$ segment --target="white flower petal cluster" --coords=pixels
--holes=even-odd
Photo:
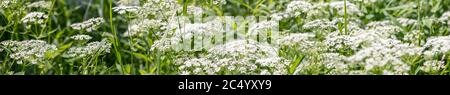
[[[439,53],[447,53],[450,49],[450,36],[437,36],[439,37],[434,37],[428,38],[426,43],[425,43],[423,47],[427,48],[427,49],[424,53],[425,55],[429,57]]]
[[[69,26],[76,30],[82,30],[84,31],[91,32],[97,29],[99,26],[100,25],[106,21],[103,18],[99,17],[97,18],[92,18],[86,21],[79,23],[75,23]]]
[[[122,35],[125,37],[138,37],[147,36],[148,32],[152,29],[160,29],[162,25],[162,21],[160,20],[152,20],[146,19],[140,20],[142,19],[135,19],[137,20],[133,20],[132,24],[129,25],[128,30]]]
[[[38,2],[34,2],[27,5],[28,8],[38,8],[47,9],[51,9],[52,7],[52,2],[48,1],[36,1]]]
[[[138,12],[140,8],[141,7],[135,6],[116,6],[118,7],[114,7],[113,10],[114,12],[118,12],[117,13],[122,15],[123,14],[130,13],[134,13],[134,14],[138,13]]]
[[[110,52],[111,44],[105,39],[101,41],[92,42],[87,44],[88,45],[82,46],[76,46],[69,48],[69,50],[65,52],[62,56],[65,58],[76,58],[74,59],[81,58],[85,58],[92,57],[105,54]]]
[[[287,74],[287,68],[289,61],[277,56],[277,49],[271,46],[262,44],[252,40],[238,40],[236,41],[230,42],[223,45],[219,45],[212,48],[208,51],[208,55],[202,58],[198,58],[188,59],[184,63],[180,64],[179,70],[185,74],[207,74],[209,75],[220,74],[224,71],[231,72],[226,74],[260,74],[264,75],[269,74],[280,75]]]
[[[88,35],[75,35],[69,38],[71,38],[71,39],[79,41],[88,41],[92,39],[92,37]]]
[[[42,12],[32,12],[30,13],[29,13],[24,17],[21,19],[22,22],[27,24],[30,23],[34,23],[43,25],[45,20],[48,19],[49,16]]]
[[[12,54],[8,56],[13,59],[19,64],[26,63],[37,64],[41,62],[45,62],[47,58],[46,57],[46,53],[50,51],[54,51],[58,49],[56,47],[55,45],[47,44],[47,42],[40,40],[31,40],[19,41],[15,41],[7,40],[9,41],[4,41],[0,43],[12,52]]]

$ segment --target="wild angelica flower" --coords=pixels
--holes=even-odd
[[[278,44],[282,46],[291,47],[295,47],[294,50],[298,50],[305,53],[308,52],[316,52],[324,50],[321,47],[321,43],[314,40],[315,34],[307,33],[296,33],[298,34],[293,34],[289,35],[277,40]]]
[[[140,15],[144,15],[142,16],[146,17],[146,15],[152,15],[157,17],[155,18],[161,19],[166,18],[171,16],[175,16],[178,11],[179,13],[182,9],[182,7],[183,6],[179,5],[178,0],[148,0],[142,7],[140,14]]]
[[[318,19],[311,21],[304,24],[303,27],[305,29],[317,29],[322,30],[333,29],[337,29],[336,25],[332,22],[326,19]]]
[[[92,57],[96,55],[102,55],[110,52],[111,44],[105,39],[101,41],[98,41],[89,43],[85,46],[77,47],[78,46],[69,48],[69,50],[65,52],[62,56],[66,58],[83,58]]]
[[[115,2],[120,6],[136,6],[140,4],[140,0],[118,0],[118,2]]]
[[[100,25],[106,21],[103,18],[99,17],[97,18],[92,18],[86,21],[79,23],[75,23],[69,26],[76,30],[84,30],[88,32],[91,32],[97,29],[99,26]]]
[[[46,59],[45,55],[47,52],[57,50],[56,46],[54,45],[47,44],[47,42],[40,40],[27,40],[23,41],[3,41],[1,44],[6,47],[13,53],[9,57],[17,61],[18,64],[27,63],[37,64],[40,62],[44,62]]]
[[[189,59],[183,63],[179,64],[180,65],[179,69],[183,72],[188,72],[191,74],[218,74],[222,71],[229,72],[227,74],[274,74],[278,75],[287,74],[286,68],[289,63],[290,62],[277,56],[277,49],[268,45],[260,44],[258,42],[251,40],[236,40],[238,41],[229,42],[223,45],[219,45],[212,48],[208,50],[208,55],[201,58],[194,58]]]
[[[447,53],[450,49],[450,36],[441,36],[437,37],[434,37],[428,38],[426,43],[425,43],[423,47],[428,48],[424,53],[426,56],[432,56],[438,53]]]
[[[299,0],[297,1],[293,1],[288,4],[286,9],[285,13],[289,14],[290,17],[296,17],[306,13],[311,9],[313,5],[310,3],[305,1]]]
[[[158,40],[154,42],[150,49],[152,51],[158,50],[159,51],[167,52],[172,49],[176,49],[175,45],[176,46],[178,46],[180,39],[173,37],[171,38],[163,38]]]
[[[131,13],[137,13],[140,8],[141,7],[135,6],[119,6],[117,7],[113,7],[113,11],[119,13],[117,14],[121,14],[122,16],[122,14]]]
[[[350,70],[353,70],[350,67],[351,64],[346,64],[344,58],[345,60],[345,56],[341,55],[337,53],[321,53],[321,54],[310,56],[306,56],[296,69],[296,71],[294,71],[294,74],[330,74],[335,75],[348,74]]]
[[[136,19],[135,21],[134,19],[131,25],[129,25],[128,30],[122,35],[125,37],[139,37],[146,36],[151,29],[160,29],[162,25],[160,24],[162,23],[161,20],[152,20],[146,19],[140,20],[142,19]]]
[[[433,60],[429,60],[427,61],[426,61],[422,64],[424,65],[419,68],[419,69],[424,72],[429,73],[438,72],[443,69],[445,68],[445,61]]]
[[[49,16],[44,13],[40,12],[32,12],[30,13],[29,13],[24,17],[20,20],[24,23],[27,24],[33,23],[35,24],[39,24],[43,27],[47,26],[44,23],[44,22],[48,17]],[[29,28],[29,27],[30,26],[26,27]]]
[[[13,7],[11,6],[17,3],[17,0],[2,0],[0,3],[0,8],[8,8]]]
[[[450,18],[450,11],[446,11],[448,12],[443,13],[441,17],[438,19],[442,22],[444,22],[449,20]]]
[[[378,41],[373,43],[368,47],[364,48],[356,53],[356,54],[347,58],[346,61],[347,61],[353,64],[358,64],[364,67],[364,70],[373,74],[376,74],[377,69],[383,69],[388,71],[386,72],[391,72],[395,74],[408,74],[409,71],[411,67],[410,64],[408,64],[402,61],[401,57],[404,56],[421,55],[423,48],[408,44],[405,44],[400,41],[393,39],[381,39]]]
[[[403,40],[411,42],[416,42],[420,40],[421,44],[423,42],[420,38],[421,36],[425,36],[425,33],[423,32],[418,31],[420,30],[413,30],[409,32],[408,32],[404,35]]]
[[[79,41],[88,41],[92,39],[92,37],[88,35],[77,35],[70,37],[71,39]]]
[[[34,2],[32,3],[27,5],[28,8],[38,8],[47,9],[51,9],[52,5],[52,2],[48,1],[36,1],[38,2]]]

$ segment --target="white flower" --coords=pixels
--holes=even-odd
[[[312,21],[311,21],[304,24],[303,27],[303,28],[308,29],[317,29],[321,30],[332,29],[337,29],[336,25],[332,22],[326,19],[317,19]]]
[[[56,46],[54,45],[47,44],[47,42],[40,40],[27,40],[23,41],[4,41],[1,43],[2,45],[7,47],[12,53],[10,56],[10,58],[17,60],[18,64],[20,64],[24,62],[32,63],[33,64],[37,64],[37,63],[46,61],[46,59],[45,55],[47,52],[57,50]]]
[[[290,62],[278,56],[277,51],[275,48],[265,44],[261,44],[255,41],[251,40],[236,40],[238,41],[229,42],[223,45],[219,45],[212,48],[208,50],[208,55],[200,58],[195,58],[189,59],[180,65],[184,67],[181,71],[185,71],[196,70],[193,68],[202,68],[204,72],[195,72],[192,74],[218,74],[222,71],[231,72],[226,74],[262,74],[260,73],[267,74],[287,74],[286,68]],[[191,67],[186,65],[194,64],[195,63],[201,63],[197,66]],[[224,70],[220,69],[223,68]]]
[[[92,39],[92,37],[88,35],[76,35],[69,38],[72,38],[70,39],[81,41],[90,41],[88,40]]]
[[[27,5],[28,8],[40,8],[47,9],[51,9],[52,5],[52,2],[48,1],[36,1],[38,2],[34,2],[32,3]]]
[[[80,30],[84,30],[88,32],[91,32],[97,29],[99,26],[100,25],[106,21],[103,18],[99,17],[97,18],[92,18],[86,21],[79,23],[75,23],[69,26],[72,27],[73,29]]]
[[[445,63],[444,61],[434,60],[430,60],[426,61],[422,64],[424,65],[419,68],[420,70],[428,73],[435,72],[439,71],[445,68]]]
[[[171,16],[175,16],[178,11],[179,13],[183,9],[181,5],[179,5],[178,0],[148,0],[142,7],[140,14],[146,17],[146,15],[152,15],[157,17],[155,18],[161,19],[166,18]]]
[[[286,9],[285,13],[289,14],[290,17],[295,17],[308,12],[310,9],[311,11],[312,6],[313,6],[312,4],[305,1],[299,0],[295,0],[297,1],[293,1],[288,4]]]
[[[113,11],[118,13],[118,14],[133,13],[137,13],[140,8],[141,7],[135,6],[117,6],[119,7],[115,7],[114,6]]]
[[[319,46],[320,43],[314,40],[315,35],[311,33],[299,33],[295,34],[291,34],[282,38],[277,40],[278,44],[282,46],[292,47],[295,46],[297,51],[298,50],[304,52],[308,52],[321,51],[321,48]]]
[[[66,58],[81,58],[94,57],[96,55],[102,55],[110,52],[111,44],[105,39],[101,41],[98,41],[89,43],[85,46],[78,47],[78,46],[73,47],[69,48],[69,50],[65,52],[62,56]]]
[[[178,46],[180,40],[176,38],[162,38],[162,39],[155,41],[153,45],[151,46],[150,50],[152,51],[156,50],[163,51],[169,51],[171,49],[175,49],[175,46]]]
[[[450,11],[446,11],[448,12],[443,13],[441,17],[440,16],[439,21],[444,22],[449,20],[450,18]]]
[[[117,4],[121,6],[136,6],[140,4],[140,1],[139,3],[140,0],[118,0]]]
[[[49,16],[42,12],[32,12],[30,13],[29,13],[24,17],[21,19],[22,22],[27,24],[29,23],[33,23],[40,24],[44,25],[44,22],[48,17]]]
[[[425,48],[429,48],[425,51],[427,52],[430,52],[434,54],[439,53],[445,53],[449,51],[450,49],[450,36],[437,36],[439,37],[434,37],[428,38],[426,43],[425,43],[423,47]]]
[[[160,29],[162,25],[160,24],[162,23],[161,20],[152,20],[146,19],[140,20],[142,19],[135,19],[137,20],[133,20],[132,24],[129,25],[128,30],[122,35],[125,37],[138,37],[147,36],[148,32],[152,30],[150,29]]]

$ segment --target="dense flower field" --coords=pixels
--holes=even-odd
[[[445,0],[1,0],[0,7],[0,75],[362,75],[449,75],[450,51],[450,0]]]

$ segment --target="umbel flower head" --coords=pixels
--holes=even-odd
[[[133,13],[137,13],[139,11],[140,7],[136,6],[117,6],[119,7],[115,7],[114,6],[113,11],[118,13],[118,14]]]
[[[71,39],[79,41],[88,41],[92,39],[92,37],[88,35],[77,35],[70,37]]]
[[[89,43],[85,46],[78,47],[78,46],[73,47],[69,48],[69,50],[65,52],[62,56],[66,58],[83,58],[92,57],[96,55],[102,55],[110,52],[111,44],[105,39],[101,40],[103,41],[98,41]]]
[[[43,27],[47,26],[44,23],[44,22],[48,17],[49,16],[42,12],[32,12],[30,13],[29,13],[24,17],[20,20],[24,23],[27,24],[39,24]],[[26,27],[28,28],[31,26]]]
[[[11,50],[12,54],[11,53],[10,58],[17,60],[18,65],[19,64],[26,63],[38,64],[40,62],[45,62],[46,59],[45,55],[47,52],[57,50],[56,46],[54,45],[47,44],[47,42],[40,40],[33,40],[17,41],[13,41],[9,40],[7,41],[0,42],[2,43],[0,44],[8,48],[7,49]]]
[[[28,8],[38,8],[47,9],[51,9],[52,5],[52,2],[48,1],[36,1],[38,2],[34,2],[27,5]]]
[[[76,23],[69,26],[76,30],[83,30],[89,32],[91,32],[97,29],[99,26],[100,25],[106,21],[103,18],[99,17],[97,18],[92,18],[86,21],[80,23]]]
[[[289,61],[277,56],[277,49],[269,45],[259,43],[255,41],[251,40],[237,40],[221,45],[216,46],[208,50],[208,55],[200,58],[189,58],[179,59],[184,61],[179,61],[179,69],[181,72],[181,74],[206,74],[211,75],[218,74],[222,74],[222,72],[229,72],[227,74],[261,74],[265,75],[269,74],[280,75],[287,74],[287,68]]]

